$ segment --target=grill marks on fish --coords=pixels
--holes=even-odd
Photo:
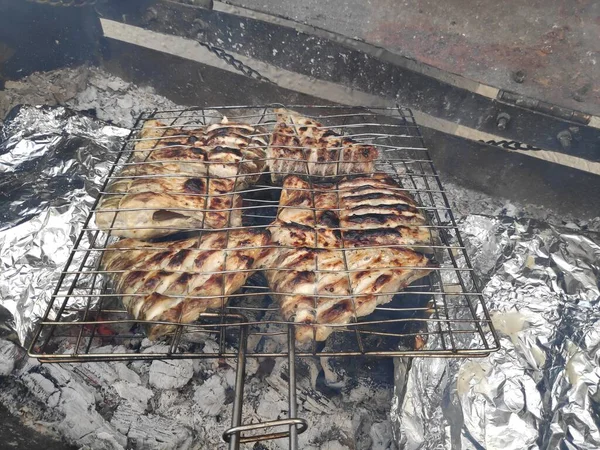
[[[362,173],[372,173],[378,156],[378,151],[374,146],[361,144],[349,138],[341,136],[331,129],[328,129],[318,122],[293,111],[282,109],[276,109],[277,123],[271,136],[267,154],[273,182],[280,183],[288,174],[307,175],[319,177],[330,177],[342,175]]]
[[[277,218],[269,227],[273,243],[278,247],[269,252],[263,263],[267,268],[266,274],[270,289],[274,292],[284,318],[302,325],[296,326],[296,338],[301,342],[326,339],[333,330],[328,324],[347,324],[373,312],[377,305],[389,302],[393,295],[415,280],[427,275],[432,267],[427,257],[416,251],[399,246],[404,245],[428,245],[431,239],[428,228],[415,226],[425,224],[425,217],[419,212],[413,199],[394,181],[386,175],[376,173],[371,176],[346,178],[335,184],[312,184],[297,176],[290,175],[284,179]],[[390,194],[380,196],[379,190]]]
[[[303,342],[314,339],[323,340],[333,331],[332,324],[345,325],[373,312],[377,305],[388,302],[396,292],[430,272],[431,264],[426,256],[401,246],[427,244],[431,239],[424,216],[411,196],[388,175],[376,173],[366,176],[359,174],[372,171],[378,154],[375,147],[360,144],[323,127],[320,123],[281,109],[268,150],[273,181],[281,181],[283,172],[326,177],[354,174],[335,183],[310,183],[294,174],[285,178],[276,220],[268,228],[269,232],[252,231],[206,232],[199,238],[160,243],[149,243],[133,239],[125,239],[111,246],[104,256],[103,269],[113,272],[113,282],[128,310],[135,319],[187,323],[197,319],[202,312],[224,306],[229,296],[243,285],[254,270],[264,269],[270,287],[285,319],[297,323],[297,339]],[[221,228],[241,225],[241,198],[235,191],[256,180],[265,166],[265,141],[257,137],[257,128],[240,124],[216,124],[196,130],[161,129],[161,135],[151,126],[144,130],[133,160],[143,163],[129,165],[108,189],[113,195],[102,200],[96,219],[98,227],[131,228],[131,224],[160,224],[166,231],[158,233],[150,228],[116,236],[146,238],[166,235],[181,227]],[[156,324],[147,328],[151,339],[173,331],[176,326]],[[108,209],[126,209],[126,205],[147,211],[116,212],[102,211]]]
[[[214,229],[241,226],[242,197],[234,192],[235,181],[215,178],[207,179],[166,176],[162,179],[159,174],[159,178],[144,178],[130,179],[127,185],[121,184],[109,187],[110,194],[102,198],[95,215],[96,225],[103,230],[111,230],[113,236],[145,239],[169,235],[182,229],[191,229],[210,228]]]
[[[160,321],[187,323],[197,320],[200,314],[208,310],[219,308],[227,302],[228,296],[240,289],[251,275],[262,250],[269,242],[268,232],[252,230],[232,230],[228,232],[205,232],[203,236],[172,242],[154,243],[132,239],[123,239],[107,248],[102,261],[102,269],[110,272],[113,284],[130,314],[136,319],[147,321]],[[153,339],[176,330],[174,325],[155,324],[148,327],[149,338]]]
[[[386,174],[376,173],[371,176],[362,176],[345,179],[338,183],[338,188],[340,199],[340,227],[349,230],[361,230],[387,228],[395,228],[408,225],[423,225],[427,222],[425,217],[418,208],[416,203],[402,187]]]
[[[145,123],[131,158],[131,162],[108,187],[108,194],[102,198],[95,216],[97,226],[104,231],[111,230],[113,236],[143,239],[165,236],[181,230],[202,228],[217,229],[241,226],[241,213],[242,199],[235,191],[244,189],[248,184],[256,182],[265,166],[266,150],[266,141],[258,135],[264,133],[262,129],[241,124],[221,123],[198,129],[183,129],[169,128],[158,121],[150,120]]]

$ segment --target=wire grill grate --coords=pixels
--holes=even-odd
[[[109,251],[106,246],[118,240],[112,234],[118,227],[105,232],[96,228],[93,218],[99,199],[86,220],[30,348],[30,354],[46,361],[126,360],[164,358],[238,357],[240,350],[248,356],[288,356],[292,347],[296,356],[348,356],[361,355],[384,356],[483,356],[497,349],[498,342],[447,198],[411,112],[403,108],[383,109],[293,105],[288,108],[323,123],[326,128],[377,148],[380,156],[376,162],[376,169],[392,175],[418,202],[418,209],[427,216],[433,238],[429,246],[437,265],[430,274],[395,295],[392,302],[378,306],[373,314],[358,318],[349,324],[331,325],[335,331],[325,343],[313,342],[308,346],[289,341],[289,323],[282,319],[277,305],[263,275],[257,273],[249,277],[243,288],[229,296],[229,303],[221,302],[221,308],[201,314],[200,319],[193,323],[176,325],[175,331],[166,336],[159,352],[144,347],[142,325],[166,323],[134,320],[122,306],[117,295],[110,289],[109,272],[101,268],[102,255]],[[120,153],[112,155],[115,161],[99,197],[115,195],[106,188],[111,181],[133,177],[118,175],[123,168],[140,166],[149,162],[131,159],[138,150],[134,146],[145,139],[137,134],[148,120],[155,119],[165,123],[163,137],[151,139],[159,142],[153,149],[163,148],[160,143],[177,137],[176,132],[166,133],[175,129],[192,129],[221,121],[223,116],[259,127],[253,137],[262,136],[267,140],[275,122],[274,108],[280,105],[201,108],[142,113]],[[221,230],[228,234],[235,229],[265,229],[276,217],[279,197],[282,187],[271,185],[266,168],[258,182],[237,191],[243,198],[243,204],[229,209],[243,212],[242,226],[231,225],[231,215]],[[235,184],[249,174],[240,173],[241,162],[232,178]],[[120,344],[118,353],[102,351],[108,345]],[[232,269],[215,272],[225,275],[240,271]],[[208,211],[208,196],[204,195],[204,210]],[[192,230],[182,227],[179,231],[183,234]],[[218,345],[206,345],[207,341],[214,341]],[[218,297],[225,297],[224,289]]]

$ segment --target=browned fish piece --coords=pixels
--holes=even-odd
[[[270,240],[266,231],[242,230],[233,230],[228,232],[204,232],[202,236],[178,241],[153,243],[132,239],[124,239],[108,247],[102,260],[102,269],[109,272],[115,292],[121,295],[124,306],[135,319],[147,321],[161,321],[177,323],[189,323],[197,320],[200,314],[208,310],[220,308],[227,303],[228,297],[239,289],[253,273],[261,253]],[[155,324],[148,327],[148,338],[153,339],[176,330],[174,325]]]
[[[349,230],[341,232],[343,239],[344,248],[353,248],[377,246],[404,246],[424,248],[431,243],[432,239],[430,231],[428,228],[416,226],[399,226],[395,228],[379,228],[363,230]]]
[[[198,176],[209,176],[223,178],[237,177],[239,190],[256,181],[264,170],[266,165],[266,151],[267,143],[264,129],[243,124],[231,123],[225,119],[221,123],[198,129],[184,129],[170,128],[157,120],[146,121],[134,150],[132,161],[139,164],[146,162],[167,162],[178,165],[178,173],[187,173]]]
[[[283,317],[300,325],[296,329],[296,339],[301,342],[306,342],[314,338],[319,341],[325,340],[334,330],[329,324],[346,324],[357,318],[371,314],[377,306],[391,301],[394,294],[400,291],[414,281],[429,274],[432,267],[427,257],[411,250],[399,248],[385,248],[331,250],[300,247],[289,249],[278,249],[269,263],[271,267],[265,272],[269,286],[280,306]]]
[[[345,324],[372,313],[377,305],[389,302],[395,294],[414,281],[428,274],[432,267],[427,257],[401,245],[426,246],[431,243],[429,228],[411,225],[425,223],[425,217],[419,212],[413,199],[393,180],[383,173],[369,177],[362,176],[343,179],[338,183],[323,184],[311,183],[297,176],[287,176],[283,183],[277,219],[269,226],[274,247],[262,264],[267,268],[267,280],[279,303],[285,319],[298,323],[296,338],[303,342],[313,339],[324,340],[334,329],[327,324]],[[361,222],[362,216],[371,214],[378,220],[365,226]],[[353,223],[361,225],[346,229],[345,225]],[[369,197],[358,197],[366,191]],[[382,190],[388,195],[378,195]]]
[[[325,249],[330,248],[340,248],[342,245],[340,231],[336,229],[322,228],[312,228],[312,227],[295,223],[288,223],[278,220],[270,224],[268,228],[271,234],[273,243],[282,246],[305,247]]]
[[[320,184],[310,183],[298,176],[290,175],[284,181],[280,199],[277,219],[286,223],[293,223],[320,228],[338,228],[337,201],[337,195],[330,184]]]
[[[389,228],[411,225],[422,225],[426,224],[426,218],[420,211],[417,204],[407,192],[394,180],[386,174],[376,173],[371,176],[363,176],[347,178],[338,183],[338,187],[340,199],[340,209],[339,220],[341,228],[347,230],[359,230]]]
[[[234,192],[234,179],[223,179],[193,178],[172,174],[171,169],[162,165],[147,165],[144,170],[153,176],[147,177],[117,179],[108,189],[109,194],[103,195],[95,215],[96,224],[101,230],[110,231],[113,236],[143,239],[165,236],[176,232],[203,228],[218,229],[241,226],[242,220],[241,215],[242,197]]]
[[[277,123],[271,137],[267,153],[272,181],[279,184],[288,174],[303,175],[309,175],[319,177],[332,177],[340,175],[367,173],[373,172],[378,155],[378,151],[374,146],[361,144],[352,139],[338,134],[330,127],[326,127],[316,120],[303,116],[295,112],[283,109],[276,109]]]
[[[198,129],[181,129],[171,128],[156,120],[150,120],[145,123],[135,147],[132,159],[115,178],[102,198],[96,213],[96,225],[104,231],[111,230],[114,236],[145,239],[163,236],[179,231],[202,228],[219,229],[241,226],[242,198],[234,192],[242,190],[259,178],[265,166],[265,154],[266,141],[261,136],[261,129],[247,125],[231,123],[225,120],[221,123]]]
[[[283,318],[301,325],[296,328],[296,338],[303,343],[313,338],[313,333],[316,333],[317,340],[324,340],[331,331],[326,327],[302,326],[302,324],[335,323],[347,323],[352,319],[353,310],[349,296],[349,284],[347,275],[344,271],[343,260],[341,251],[300,248],[287,249],[283,248],[277,251],[271,263],[271,268],[265,272],[270,288],[279,304]],[[329,310],[333,308],[337,312],[333,314]],[[320,272],[320,270],[331,270],[332,272]]]

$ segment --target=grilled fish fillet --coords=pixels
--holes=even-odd
[[[146,165],[144,169],[144,174],[135,178],[128,178],[132,172],[122,174],[125,178],[116,180],[108,189],[108,194],[104,194],[95,215],[96,224],[100,229],[110,231],[113,236],[142,239],[146,239],[163,236],[182,230],[190,230],[202,228],[218,229],[241,226],[242,222],[241,211],[242,197],[234,192],[235,179],[194,178],[173,174],[172,170],[164,165]]]
[[[205,128],[191,130],[170,128],[158,121],[152,120],[146,122],[138,140],[131,160],[109,186],[100,203],[96,213],[96,225],[103,230],[110,230],[114,236],[143,239],[165,236],[181,230],[203,228],[218,229],[241,226],[241,210],[242,198],[234,192],[256,182],[265,166],[265,152],[266,142],[260,135],[262,130],[248,125],[229,123],[224,119],[223,123],[211,125]]]
[[[337,213],[338,203],[338,199],[333,185],[329,184],[316,184],[310,183],[297,176],[291,175],[286,178],[283,187],[280,198],[278,212],[278,219],[286,223],[295,223],[320,228],[338,228],[339,222]]]
[[[325,248],[379,246],[392,245],[425,245],[431,243],[431,235],[429,229],[418,226],[426,224],[426,219],[417,208],[417,204],[399,184],[385,174],[376,173],[368,177],[345,178],[338,183],[323,184],[311,183],[295,175],[290,175],[284,180],[276,220],[269,228],[275,242],[282,233],[290,234],[288,238],[298,246]],[[315,236],[319,243],[315,245]]]
[[[415,201],[391,178],[387,174],[376,173],[371,176],[363,176],[344,179],[338,183],[338,187],[340,199],[340,207],[339,222],[341,228],[349,230],[359,230],[389,228],[410,225],[424,225],[426,221],[424,216],[419,210]]]
[[[314,120],[294,112],[283,109],[276,109],[277,123],[271,137],[267,153],[271,174],[272,182],[279,183],[289,174],[301,174],[319,177],[331,177],[341,175],[364,173],[371,173],[374,169],[374,164],[378,156],[378,151],[374,146],[361,144],[350,138],[339,135],[331,129]]]
[[[303,342],[313,339],[324,340],[334,330],[325,324],[346,324],[358,318],[372,313],[378,305],[391,301],[393,295],[414,281],[430,273],[432,266],[427,257],[401,245],[427,245],[432,240],[428,228],[412,225],[425,223],[425,217],[420,214],[414,201],[397,183],[384,174],[344,179],[336,184],[312,184],[292,174],[284,180],[277,218],[269,227],[274,247],[262,261],[270,288],[280,305],[285,320],[312,326],[297,326],[296,339]],[[372,191],[376,188],[387,191],[389,196],[374,196],[370,199],[353,197],[365,187]],[[360,208],[369,206],[369,213],[378,219],[366,222],[352,216],[357,205],[362,216]],[[343,223],[355,223],[354,228],[345,229]],[[411,206],[410,212],[404,205]]]
[[[269,240],[268,232],[249,230],[234,230],[227,232],[205,232],[201,237],[169,242],[153,243],[132,239],[124,239],[108,247],[102,260],[102,270],[115,271],[110,274],[115,291],[121,295],[124,306],[135,319],[147,321],[161,321],[179,323],[189,323],[197,320],[200,314],[208,310],[220,308],[227,303],[228,297],[239,289],[254,272],[254,267]],[[151,340],[175,330],[173,325],[158,324],[150,325],[147,331]]]
[[[267,281],[280,306],[283,318],[301,325],[296,328],[296,339],[301,342],[306,342],[314,338],[318,341],[325,340],[334,329],[325,324],[346,324],[360,317],[371,314],[377,306],[391,301],[393,295],[414,281],[429,274],[433,267],[426,256],[408,249],[396,248],[378,248],[331,250],[300,247],[290,249],[282,248],[277,251],[269,263],[271,268],[266,271]],[[304,327],[300,324],[313,324]]]
[[[263,128],[237,123],[231,123],[225,118],[222,123],[198,129],[183,129],[171,128],[156,120],[150,120],[145,123],[142,129],[132,157],[133,162],[146,162],[151,163],[164,161],[178,164],[178,173],[187,173],[197,176],[208,176],[222,178],[237,177],[240,189],[257,181],[266,166],[266,134]]]

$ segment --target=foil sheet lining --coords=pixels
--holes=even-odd
[[[600,353],[600,252],[599,237],[576,234],[571,230],[563,231],[533,220],[476,216],[468,216],[462,220],[460,227],[475,269],[482,283],[485,298],[503,348],[487,358],[450,360],[432,359],[397,360],[396,389],[392,413],[397,438],[405,449],[600,449]]]
[[[600,238],[562,231],[545,224],[531,220],[468,215],[461,222],[460,227],[502,343],[503,349],[484,359],[397,359],[396,364],[396,389],[391,415],[395,428],[395,439],[401,449],[529,449],[542,448],[587,449],[600,448],[600,355],[600,312],[598,308],[600,269]],[[9,114],[0,137],[0,319],[15,330],[21,343],[26,344],[38,320],[43,314],[49,298],[101,185],[129,130],[112,126],[60,107],[20,107]]]
[[[1,314],[15,331],[21,343],[25,345],[30,337],[38,319],[44,314],[50,297],[75,241],[113,161],[129,133],[128,129],[116,127],[61,107],[43,107],[22,106],[10,111],[0,135],[0,307],[6,310]]]

